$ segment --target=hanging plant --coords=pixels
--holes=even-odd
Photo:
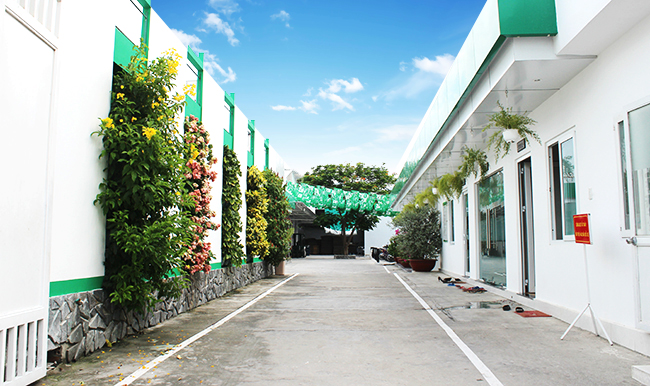
[[[206,241],[210,230],[217,230],[220,226],[211,220],[217,215],[210,209],[211,189],[210,183],[216,181],[217,173],[210,169],[218,160],[213,157],[212,146],[209,142],[209,134],[197,117],[191,116],[185,119],[184,129],[185,155],[187,160],[186,165],[189,170],[185,175],[186,181],[186,186],[194,204],[184,208],[191,216],[193,235],[183,258],[185,262],[184,269],[191,274],[200,271],[208,272],[211,268],[210,261],[213,256],[211,250],[211,243]]]
[[[223,147],[223,181],[222,204],[222,266],[227,267],[232,266],[239,267],[242,263],[242,259],[245,255],[243,251],[243,246],[240,241],[239,234],[242,229],[241,218],[239,212],[242,202],[239,180],[241,174],[240,163],[237,158],[236,153],[227,146]]]
[[[519,137],[523,139],[526,144],[530,143],[531,138],[541,144],[541,140],[536,132],[527,126],[536,124],[536,121],[529,117],[522,115],[512,113],[512,108],[505,108],[497,101],[500,111],[491,115],[488,117],[489,123],[482,131],[492,128],[496,128],[501,129],[492,134],[488,140],[488,149],[493,148],[495,152],[496,159],[505,157],[510,152],[510,147],[513,142],[504,140],[503,136],[503,132],[509,130],[516,131]]]
[[[488,173],[489,165],[487,158],[487,154],[483,150],[464,147],[463,163],[461,165],[458,170],[463,178],[466,178],[472,175],[476,178],[480,176],[480,180]]]
[[[437,196],[444,197],[450,200],[458,196],[462,193],[462,189],[465,184],[465,178],[460,171],[455,171],[457,172],[445,174],[437,178],[431,182],[432,186],[437,190]]]
[[[264,216],[268,210],[268,201],[267,197],[264,177],[256,166],[252,166],[248,169],[246,199],[247,208],[246,243],[247,256],[250,262],[254,257],[258,256],[262,258],[268,254],[269,244],[266,233],[268,223]]]
[[[105,175],[95,202],[100,205],[106,217],[105,275],[103,285],[112,302],[131,310],[152,309],[159,298],[177,297],[187,284],[186,276],[182,270],[180,275],[175,274],[183,265],[184,247],[191,238],[191,222],[187,213],[177,210],[192,203],[185,187],[186,163],[182,156],[184,145],[177,129],[177,119],[183,108],[185,95],[169,92],[174,88],[180,57],[172,49],[153,61],[147,61],[145,46],[141,44],[125,70],[120,69],[114,73],[110,115],[101,121],[100,129],[94,133],[102,138],[104,148],[99,157],[106,161]]]
[[[268,211],[265,216],[268,225],[266,231],[269,244],[268,255],[263,259],[270,264],[277,267],[282,261],[290,258],[291,239],[293,232],[293,226],[289,218],[291,212],[291,208],[286,195],[286,186],[281,178],[271,170],[267,169],[263,173],[266,183],[266,189],[268,200]]]

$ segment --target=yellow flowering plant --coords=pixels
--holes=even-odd
[[[107,218],[107,231],[104,286],[112,301],[130,309],[142,310],[153,307],[159,298],[178,296],[187,284],[183,261],[184,247],[191,239],[191,221],[186,211],[178,210],[194,203],[186,188],[185,175],[188,169],[184,155],[185,146],[177,128],[177,123],[183,110],[184,100],[179,101],[178,93],[172,94],[167,90],[173,90],[180,56],[172,51],[165,52],[161,57],[148,61],[142,44],[125,69],[116,67],[114,74],[112,101],[109,117],[102,119],[96,134],[101,137],[104,147],[100,157],[106,161],[105,176],[96,199]]]

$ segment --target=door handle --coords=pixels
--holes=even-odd
[[[638,243],[637,240],[636,236],[631,237],[625,239],[625,240],[627,244],[631,244],[632,245],[637,246]]]

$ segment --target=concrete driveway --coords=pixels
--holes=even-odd
[[[136,337],[132,337],[70,365],[61,365],[36,385],[115,385],[127,381],[135,385],[515,385],[640,385],[631,376],[631,365],[650,365],[649,358],[616,345],[585,331],[574,328],[563,342],[559,339],[568,324],[550,317],[524,318],[513,312],[517,304],[490,293],[467,293],[437,281],[438,273],[414,273],[396,266],[383,266],[370,259],[336,260],[329,256],[311,256],[305,259],[295,259],[287,264],[287,275],[262,280],[157,326]],[[503,304],[511,305],[512,311],[502,311]],[[187,343],[197,332],[203,335]],[[160,362],[162,353],[169,356]]]

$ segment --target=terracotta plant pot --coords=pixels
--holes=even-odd
[[[402,259],[401,258],[400,263],[404,268],[410,268],[410,264],[408,259]]]
[[[410,265],[413,270],[413,271],[420,272],[428,272],[432,270],[435,266],[436,265],[437,259],[411,259],[410,261]]]
[[[285,262],[286,261],[282,260],[279,265],[275,267],[275,275],[279,275],[283,276],[284,274],[285,266]]]

